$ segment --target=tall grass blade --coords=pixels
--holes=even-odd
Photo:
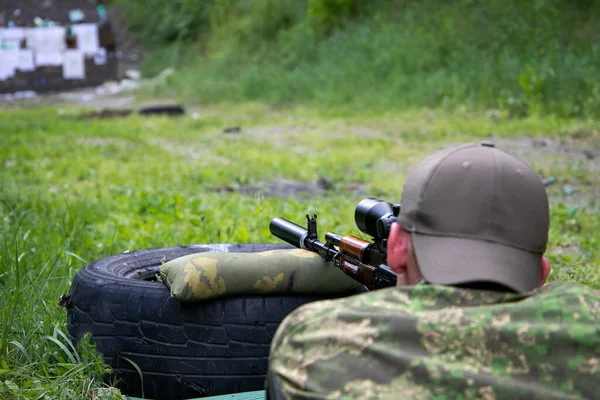
[[[65,250],[63,250],[63,253],[73,257],[81,261],[86,264],[89,263],[86,260],[82,258],[78,255],[72,252]]]
[[[21,290],[21,279],[20,260],[18,242],[18,233],[27,214],[25,211],[21,216],[17,224],[12,240],[14,244],[15,270],[15,285],[13,293],[11,297],[11,307],[8,316],[4,319],[4,323],[2,333],[2,337],[0,343],[0,352],[4,352],[7,345],[8,336],[9,332],[12,327],[15,316]]]
[[[135,369],[140,377],[141,382],[142,396],[143,397],[144,397],[144,393],[143,376],[142,372],[138,365],[133,361],[131,359],[124,357],[120,357],[122,358],[130,363]]]
[[[77,362],[74,356],[73,355],[67,348],[64,344],[57,339],[51,336],[46,335],[44,338],[56,344],[64,353],[72,364],[76,364]]]
[[[29,355],[22,344],[16,341],[10,341],[9,344],[11,344],[17,348],[25,357],[29,363],[32,363],[32,361]]]
[[[68,344],[72,351],[72,353],[78,362],[81,362],[81,359],[75,347],[70,339],[56,326],[55,326],[54,330],[56,334],[60,335],[67,344]]]

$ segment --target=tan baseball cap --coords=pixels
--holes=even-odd
[[[404,186],[401,202],[401,211],[398,219],[402,228],[411,233],[414,251],[423,278],[432,284],[455,285],[479,281],[499,283],[518,292],[526,292],[539,286],[542,255],[546,248],[548,238],[549,218],[548,198],[542,181],[526,163],[505,151],[495,147],[490,141],[477,144],[466,144],[441,151],[428,157],[410,171]]]

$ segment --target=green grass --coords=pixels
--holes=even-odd
[[[426,155],[451,144],[488,139],[503,141],[518,148],[527,137],[565,140],[567,150],[557,154],[535,147],[527,158],[542,177],[556,176],[558,183],[550,188],[552,219],[548,255],[554,267],[550,280],[572,280],[600,288],[600,206],[595,200],[594,189],[600,185],[597,161],[571,158],[579,149],[598,147],[600,127],[598,121],[537,117],[523,119],[489,118],[477,113],[418,110],[371,115],[330,112],[298,107],[277,110],[256,104],[198,107],[199,118],[185,117],[179,119],[131,117],[108,121],[75,119],[76,109],[68,109],[60,116],[56,109],[0,111],[0,299],[0,398],[91,398],[119,397],[100,380],[105,369],[89,342],[75,349],[66,337],[66,312],[56,305],[61,294],[67,294],[75,273],[89,261],[128,250],[200,243],[278,243],[268,232],[269,219],[279,216],[302,224],[306,212],[318,212],[321,232],[334,231],[343,234],[358,234],[353,219],[354,208],[362,198],[373,195],[392,202],[398,202],[408,167],[419,162]],[[245,196],[235,192],[218,192],[218,188],[273,182],[279,179],[314,183],[324,176],[332,180],[334,186],[326,196],[271,197],[262,195]],[[222,134],[223,128],[240,125],[241,134]],[[566,184],[578,190],[574,196],[564,196],[561,191]]]
[[[543,177],[556,177],[556,184],[548,188],[552,217],[547,256],[554,267],[549,280],[568,280],[600,288],[600,150],[600,82],[600,54],[597,37],[600,3],[593,0],[491,1],[391,0],[171,0],[112,0],[124,9],[128,21],[149,50],[144,70],[148,76],[174,66],[176,73],[142,88],[142,96],[168,96],[196,104],[199,118],[130,118],[108,121],[74,119],[76,108],[59,114],[58,109],[0,111],[0,392],[0,399],[105,399],[121,397],[104,380],[107,370],[88,338],[75,348],[66,337],[66,312],[56,304],[78,270],[88,262],[127,250],[201,243],[277,243],[268,230],[269,219],[278,216],[303,224],[306,212],[318,212],[321,233],[359,234],[353,220],[354,207],[367,195],[397,202],[409,167],[436,150],[457,143],[490,139],[518,153]],[[288,180],[314,184],[324,177],[333,183],[327,195],[279,197],[219,190]],[[223,128],[240,125],[241,134],[225,135]]]
[[[159,91],[206,103],[229,101],[258,101],[278,107],[284,104],[301,104],[322,108],[338,107],[377,111],[419,106],[455,110],[462,107],[481,110],[499,109],[515,116],[556,115],[563,117],[599,117],[600,85],[595,78],[600,72],[600,52],[596,27],[600,19],[600,3],[592,0],[549,0],[530,2],[507,0],[476,1],[472,0],[278,0],[173,1],[149,0],[114,0],[125,10],[134,30],[149,47],[145,68],[146,75],[154,75],[169,66],[178,70]]]

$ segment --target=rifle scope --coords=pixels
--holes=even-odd
[[[360,231],[371,236],[377,240],[386,240],[389,234],[390,228],[393,222],[397,222],[397,218],[400,212],[401,204],[394,204],[374,198],[365,198],[357,206],[355,210],[355,222]]]

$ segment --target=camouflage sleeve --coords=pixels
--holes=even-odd
[[[428,285],[380,290],[342,299],[312,303],[301,307],[287,317],[279,327],[272,342],[267,386],[272,398],[299,399],[395,399],[400,397],[410,399],[544,399],[595,398],[600,391],[600,293],[584,286],[561,283],[546,286],[527,295],[480,291]]]

